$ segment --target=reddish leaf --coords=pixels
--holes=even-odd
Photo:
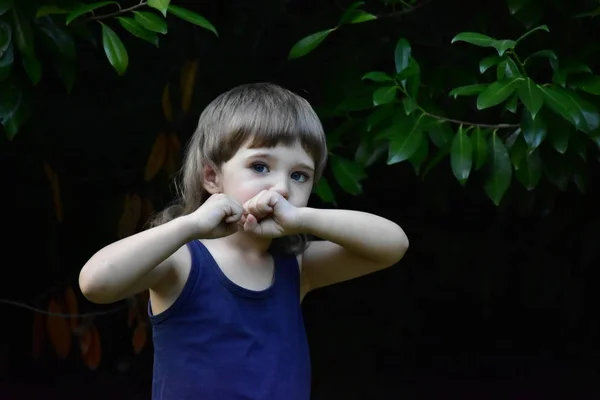
[[[194,89],[196,78],[197,71],[198,67],[198,60],[188,60],[183,64],[181,74],[180,83],[182,96],[181,105],[182,110],[184,113],[188,111],[191,105]]]
[[[71,345],[71,333],[67,321],[62,317],[48,315],[46,319],[46,325],[49,337],[52,344],[58,357],[62,359],[66,359],[69,353]],[[62,307],[52,298],[49,303],[48,311],[52,313],[63,313]]]
[[[82,358],[84,363],[89,369],[93,370],[97,369],[100,363],[101,359],[101,345],[100,336],[98,330],[93,324],[86,332],[82,337],[81,344],[82,354]],[[87,336],[84,340],[84,338],[87,334]]]
[[[129,308],[128,319],[128,326],[131,327],[132,327],[135,321],[138,320],[139,320],[139,312],[135,304],[135,303]]]
[[[76,297],[74,291],[71,286],[66,289],[64,300],[65,298],[65,303],[67,314],[73,315],[78,314],[78,305]],[[73,317],[69,319],[69,324],[72,331],[76,330],[78,323],[78,318]]]
[[[167,157],[167,139],[166,135],[161,133],[157,137],[154,143],[147,161],[144,174],[144,178],[147,182],[151,180],[161,169],[163,167]]]
[[[119,222],[118,231],[118,237],[123,238],[127,237],[135,233],[140,216],[141,210],[141,201],[140,197],[136,194],[127,194],[125,197],[123,211]]]
[[[175,133],[171,133],[167,135],[167,159],[165,163],[165,168],[166,172],[170,175],[176,172],[180,168],[181,158],[181,145],[178,137]]]
[[[57,221],[60,223],[63,221],[63,209],[61,196],[58,178],[56,174],[53,170],[48,164],[44,162],[44,167],[47,178],[50,184],[51,188]]]
[[[132,343],[134,350],[135,354],[140,354],[144,347],[147,341],[147,329],[145,323],[140,323],[133,332]]]

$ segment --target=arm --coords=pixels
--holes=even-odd
[[[365,275],[393,265],[403,257],[409,246],[408,238],[402,229],[396,224],[384,218],[368,213],[346,210],[322,210],[307,207],[300,209],[301,232],[316,236],[325,240],[312,242],[302,257],[302,267],[303,279],[306,291],[333,284]]]
[[[159,226],[141,232],[108,245],[97,252],[89,259],[80,272],[79,283],[82,292],[87,299],[96,303],[111,303],[148,289],[158,284],[176,265],[182,257],[173,254],[194,237],[194,227],[186,217],[181,217]]]

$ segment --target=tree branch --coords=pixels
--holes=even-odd
[[[148,3],[145,1],[141,1],[141,2],[133,6],[127,8],[121,9],[118,11],[111,13],[103,15],[93,16],[86,19],[82,22],[86,22],[102,20],[117,16],[133,11],[146,5]]]
[[[395,18],[415,11],[429,4],[433,0],[425,0],[409,8],[404,9],[386,14],[376,15],[377,19],[388,18]]]
[[[465,125],[484,128],[499,129],[503,129],[516,128],[520,126],[519,124],[494,124],[476,123],[449,118],[429,113],[423,110],[425,114],[433,118],[446,121],[452,123],[461,125]]]

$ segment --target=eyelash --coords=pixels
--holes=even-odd
[[[268,167],[266,164],[257,162],[252,164],[251,167],[256,173],[264,173],[260,171],[257,171],[257,166],[262,166],[268,169]],[[310,177],[307,173],[299,171],[295,171],[297,172],[293,172],[292,175],[295,174],[299,174],[304,177],[305,180],[303,181],[306,181],[310,179]]]

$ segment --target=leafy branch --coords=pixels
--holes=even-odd
[[[83,20],[84,23],[112,18],[121,15],[134,11],[147,5],[147,1],[141,1],[140,3],[130,7],[122,9],[119,9],[119,11],[103,15],[93,16]]]

